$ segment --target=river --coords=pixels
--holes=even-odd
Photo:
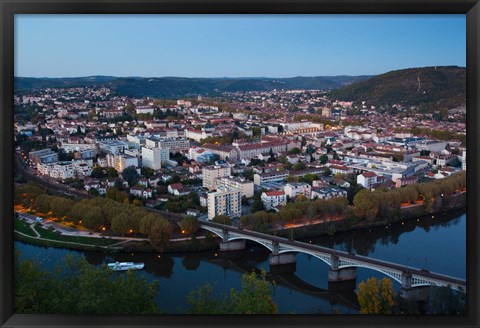
[[[328,265],[310,255],[297,254],[296,268],[285,272],[270,272],[268,261],[269,251],[258,245],[252,245],[246,250],[224,255],[218,251],[184,254],[119,253],[108,255],[100,252],[81,252],[64,249],[36,246],[17,241],[15,245],[20,251],[20,258],[36,258],[44,268],[53,269],[56,263],[67,253],[83,256],[93,265],[101,265],[110,256],[109,260],[144,262],[146,267],[136,273],[146,277],[148,281],[159,280],[160,290],[157,300],[159,307],[167,313],[185,313],[188,306],[186,299],[189,292],[206,283],[210,283],[218,295],[227,295],[231,288],[241,289],[240,277],[243,273],[264,268],[269,273],[267,278],[276,282],[273,297],[281,313],[294,313],[298,314],[313,313],[359,313],[354,290],[349,290],[340,292],[328,290]],[[427,268],[429,271],[461,278],[466,278],[466,212],[462,210],[397,223],[392,225],[337,234],[333,237],[316,237],[305,242],[331,247],[418,268]],[[357,283],[370,277],[383,278],[383,274],[360,267],[357,271]],[[394,288],[398,290],[401,286],[394,281]]]

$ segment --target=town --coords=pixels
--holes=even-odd
[[[353,217],[359,220],[370,216],[353,201],[361,190],[406,191],[392,203],[397,207],[422,206],[428,209],[431,201],[446,188],[423,192],[417,187],[433,181],[441,181],[466,169],[465,124],[465,108],[430,114],[408,107],[377,108],[374,104],[346,102],[329,99],[322,90],[277,90],[266,92],[224,92],[213,97],[198,96],[190,98],[168,100],[147,98],[137,99],[114,94],[107,87],[80,87],[60,89],[51,88],[26,92],[15,97],[15,127],[16,153],[33,174],[54,185],[61,185],[90,196],[119,197],[122,202],[195,217],[264,232],[298,226]],[[464,185],[460,184],[444,192],[455,193],[464,191]]]

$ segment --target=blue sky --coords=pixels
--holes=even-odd
[[[165,76],[200,77],[276,77],[380,74],[391,70],[414,67],[451,65],[466,66],[466,15],[186,15],[15,15],[15,76],[36,77],[75,77],[95,75],[160,77]]]

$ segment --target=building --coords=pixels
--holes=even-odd
[[[293,183],[288,183],[284,186],[284,190],[286,195],[291,198],[295,198],[297,196],[301,194],[305,195],[308,198],[310,198],[311,190],[311,186],[307,183],[297,183],[291,182]]]
[[[237,161],[238,157],[238,154],[236,149],[231,145],[222,145],[204,144],[203,147],[206,151],[210,151],[211,153],[216,154],[223,160],[230,160]]]
[[[286,196],[285,191],[281,190],[276,190],[272,191],[262,192],[261,199],[265,207],[265,209],[273,209],[277,207],[277,206],[281,206],[286,205]]]
[[[216,216],[221,215],[226,215],[230,217],[240,217],[242,208],[241,201],[241,192],[239,189],[219,188],[214,192],[208,193],[208,219],[211,220]]]
[[[185,186],[181,183],[175,183],[168,186],[168,192],[176,196],[182,196],[190,194],[190,192],[191,192],[189,187]]]
[[[109,154],[116,155],[120,154],[121,153],[126,149],[128,149],[128,144],[125,143],[117,140],[103,140],[101,141],[97,141],[98,148],[103,151]]]
[[[419,179],[415,176],[409,176],[411,177],[406,177],[397,179],[395,187],[398,188],[405,186],[412,185],[416,184],[418,180]]]
[[[466,172],[466,150],[463,150],[462,153],[462,170],[465,170]]]
[[[107,166],[112,167],[113,167],[119,172],[123,172],[124,169],[128,167],[133,166],[136,168],[139,166],[138,162],[138,158],[133,156],[123,154],[117,155],[107,154]]]
[[[52,163],[40,163],[38,166],[38,171],[40,174],[49,176],[55,179],[65,180],[71,178],[81,178],[86,177],[91,175],[92,171],[92,166],[93,162],[90,160],[77,160],[73,161],[67,161]]]
[[[235,147],[238,153],[238,159],[240,160],[247,159],[251,159],[261,154],[269,154],[271,150],[275,154],[287,151],[287,143],[284,141],[275,141],[273,142],[269,142],[247,143],[239,145]]]
[[[347,191],[346,191],[342,189],[333,187],[331,188],[316,188],[312,189],[311,195],[311,199],[329,199],[334,198],[347,197]]]
[[[34,151],[29,152],[29,159],[33,165],[34,167],[38,167],[38,164],[45,163],[50,163],[57,162],[58,160],[58,153],[52,151],[52,150],[48,148],[46,149],[45,149]]]
[[[181,152],[187,152],[190,147],[190,141],[185,138],[162,138],[153,137],[146,139],[146,146],[152,148],[158,148],[169,149],[170,153],[174,154]]]
[[[168,149],[160,148],[155,148],[141,147],[142,159],[142,164],[144,167],[148,167],[154,170],[158,170],[162,168],[162,163],[164,163],[170,159],[170,153]]]
[[[215,190],[216,188],[216,179],[222,177],[227,177],[231,175],[231,167],[230,167],[226,165],[213,165],[211,166],[207,166],[202,168],[202,179],[203,181],[202,186],[209,189],[210,190]]]
[[[358,185],[362,185],[365,188],[369,189],[371,188],[373,184],[377,183],[377,176],[375,173],[371,172],[365,172],[363,173],[358,175],[357,178],[357,183]]]
[[[234,177],[232,176],[228,177],[216,178],[216,187],[218,188],[222,187],[226,188],[237,189],[241,190],[243,196],[250,198],[254,196],[254,183],[242,177]]]
[[[289,170],[285,170],[281,171],[264,173],[260,173],[254,174],[254,184],[258,186],[261,186],[269,182],[279,182],[283,181],[287,178],[289,174]]]

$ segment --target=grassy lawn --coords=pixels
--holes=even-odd
[[[72,242],[93,245],[98,246],[102,246],[114,244],[119,242],[122,240],[111,239],[105,238],[96,238],[82,237],[70,236],[62,235],[56,232],[50,231],[37,226],[35,228],[42,238],[60,241],[68,242]]]
[[[26,235],[35,237],[36,235],[31,229],[29,223],[23,221],[19,219],[14,219],[15,227],[14,229],[19,232],[26,234]]]

